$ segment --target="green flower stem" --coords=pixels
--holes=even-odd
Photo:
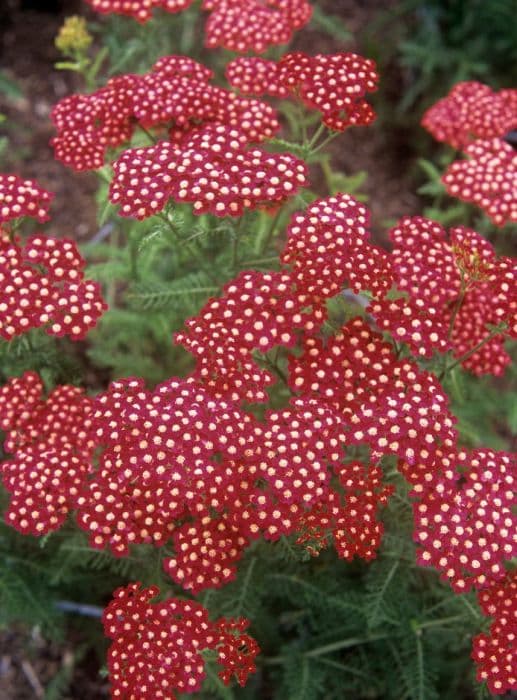
[[[279,221],[282,214],[282,207],[280,207],[272,219],[270,224],[266,231],[265,235],[258,235],[255,249],[256,247],[256,253],[260,255],[264,253],[267,249],[273,237],[277,227]]]
[[[329,143],[335,139],[340,135],[340,132],[332,132],[327,138],[322,141],[319,145],[312,149],[310,154],[311,156],[315,154],[323,148]]]
[[[274,262],[278,262],[278,255],[274,255],[276,256],[272,256],[246,261],[241,261],[241,268],[246,269],[249,267],[253,267],[257,266],[268,265]]]
[[[457,622],[464,619],[464,615],[457,615],[435,620],[432,620],[420,623],[415,626],[417,631],[433,627],[439,627],[444,626],[452,622]]]
[[[448,339],[451,340],[454,327],[457,316],[460,310],[464,300],[467,289],[467,286],[464,279],[463,272],[461,275],[461,282],[460,291],[453,310],[450,321],[448,333]]]
[[[300,103],[297,102],[297,109],[299,117],[299,122],[301,133],[301,138],[303,146],[305,147],[307,143],[308,138],[307,131],[306,116],[302,107]]]
[[[263,360],[266,367],[275,373],[289,390],[290,392],[290,389],[287,376],[280,366],[279,366],[277,361],[278,349],[274,360],[269,357],[265,355]]]
[[[104,167],[101,168],[96,170],[95,173],[99,179],[109,185],[111,184],[111,179],[104,170]]]
[[[304,657],[309,658],[314,658],[335,652],[341,650],[385,639],[386,639],[390,636],[386,634],[380,634],[367,637],[353,637],[340,640],[336,642],[321,646],[304,653]],[[286,656],[278,656],[276,657],[267,657],[262,661],[268,665],[281,665],[286,662]]]
[[[452,363],[446,367],[444,369],[440,375],[439,378],[440,381],[451,371],[456,367],[465,361],[474,354],[478,351],[487,343],[496,336],[500,334],[504,329],[499,326],[492,329],[488,335],[476,345]]]
[[[238,248],[239,240],[244,219],[244,215],[239,218],[233,232],[232,251],[231,268],[234,274],[236,274],[238,269],[239,262],[238,257]]]
[[[325,130],[326,128],[322,121],[318,128],[313,135],[311,139],[307,145],[307,149],[308,153],[310,153],[322,134]]]
[[[139,123],[138,122],[138,127],[146,136],[154,146],[157,142],[156,138],[143,126]]]

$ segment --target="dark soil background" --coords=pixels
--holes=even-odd
[[[2,133],[8,137],[8,147],[1,157],[0,168],[3,172],[14,172],[24,177],[37,179],[43,187],[56,193],[52,209],[52,223],[46,228],[51,235],[73,237],[81,241],[91,240],[97,230],[93,198],[97,182],[93,174],[77,174],[54,161],[49,141],[53,133],[50,117],[52,106],[61,98],[83,88],[72,73],[55,70],[54,63],[60,58],[54,46],[54,39],[65,16],[76,13],[89,14],[82,0],[0,0],[0,72],[19,88],[19,95],[7,94],[0,89],[0,112],[7,117]],[[378,233],[386,227],[386,221],[419,211],[419,203],[415,192],[415,155],[406,131],[381,119],[374,128],[352,130],[332,144],[334,168],[350,175],[364,169],[369,174],[360,191],[367,195],[373,218],[373,227]],[[73,662],[81,638],[71,629],[68,639],[58,644],[44,641],[37,629],[14,628],[0,632],[0,700],[26,700],[45,697],[45,688],[57,674],[71,679],[68,691],[60,696],[68,700],[101,700],[108,697],[107,681],[99,675],[99,663],[92,652]],[[346,46],[368,55],[360,37],[378,12],[387,10],[397,4],[384,0],[319,0],[321,9],[341,18],[353,35],[359,37],[357,46]],[[297,34],[293,48],[311,53],[340,51],[344,48],[339,42],[314,29],[306,29]],[[381,90],[375,101],[388,104],[394,109],[404,89],[404,80],[395,64],[383,72]]]

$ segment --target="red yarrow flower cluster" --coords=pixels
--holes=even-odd
[[[98,169],[104,165],[108,150],[129,142],[138,124],[146,129],[171,130],[171,140],[176,140],[183,132],[187,134],[194,128],[211,123],[239,129],[247,138],[248,142],[258,142],[271,137],[280,127],[274,109],[261,101],[242,98],[227,90],[210,83],[212,71],[185,56],[166,56],[157,61],[149,73],[142,75],[124,75],[113,78],[103,87],[88,95],[72,95],[61,100],[53,110],[52,117],[58,133],[52,140],[56,158],[76,170]]]
[[[314,109],[322,112],[322,121],[329,128],[336,131],[343,131],[351,126],[364,126],[372,123],[376,115],[372,108],[365,98],[367,94],[376,91],[379,78],[374,61],[352,53],[310,56],[300,52],[285,54],[278,63],[255,58],[238,58],[228,64],[226,71],[227,78],[232,85],[246,94],[284,96],[289,93],[296,97],[310,109]]]
[[[293,32],[299,30],[308,23],[312,15],[312,8],[307,0],[204,0],[203,9],[210,11],[206,26],[206,45],[210,48],[220,47],[240,53],[262,53],[270,46],[290,43]]]
[[[346,437],[348,444],[369,444],[374,461],[385,455],[394,455],[413,466],[414,472],[410,481],[417,484],[432,467],[437,450],[445,446],[452,447],[455,443],[454,419],[449,410],[447,397],[434,375],[421,369],[409,360],[397,361],[390,345],[363,320],[358,318],[347,323],[339,333],[325,342],[317,338],[307,338],[303,353],[298,357],[289,359],[289,380],[292,390],[304,396],[310,396],[330,406],[347,421]]]
[[[495,92],[488,86],[475,81],[461,82],[454,86],[448,95],[440,100],[425,113],[421,123],[437,141],[445,142],[458,149],[463,150],[474,140],[500,137],[517,126],[517,90],[508,89]]]
[[[111,684],[111,695],[118,700],[175,700],[179,693],[193,693],[199,691],[205,676],[205,660],[201,653],[211,650],[217,653],[217,662],[221,669],[219,675],[226,685],[235,675],[240,685],[245,685],[248,676],[256,671],[255,659],[260,651],[257,642],[245,632],[250,622],[244,618],[234,619],[221,618],[214,623],[209,620],[208,611],[198,602],[171,598],[158,602],[150,602],[160,593],[157,587],[142,588],[137,581],[115,591],[112,600],[103,612],[103,623],[106,636],[112,640],[108,653],[108,666]]]
[[[6,434],[3,451],[14,456],[1,464],[4,488],[11,494],[10,504],[5,516],[7,523],[24,534],[42,535],[57,529],[62,525],[70,511],[75,508],[80,491],[91,469],[91,456],[95,443],[90,432],[92,407],[92,401],[81,389],[71,386],[58,386],[44,400],[42,380],[33,372],[27,372],[21,377],[12,379],[0,389],[0,427]]]
[[[502,226],[510,222],[517,223],[517,197],[515,193],[517,178],[517,153],[513,147],[499,138],[488,140],[479,140],[465,148],[466,159],[454,161],[447,169],[442,179],[449,194],[460,199],[477,205],[485,212],[496,226]]]
[[[153,147],[127,150],[114,164],[115,176],[110,187],[110,202],[120,205],[120,214],[141,219],[151,216],[162,210],[170,199],[192,203],[195,215],[209,213],[219,216],[241,216],[246,210],[264,206],[276,206],[295,193],[307,183],[307,167],[303,162],[289,154],[274,154],[246,147],[246,137],[240,130],[211,125],[190,134],[178,144],[163,142]]]
[[[314,329],[314,322],[311,315],[302,312],[309,303],[303,295],[298,295],[294,289],[290,275],[279,272],[264,273],[253,271],[246,271],[224,286],[222,298],[209,300],[197,316],[186,321],[186,329],[175,336],[176,343],[183,345],[197,360],[195,375],[218,396],[228,397],[235,401],[243,399],[250,402],[267,400],[266,388],[275,381],[270,371],[259,366],[253,355],[254,350],[264,354],[277,345],[290,346],[296,342],[296,329]]]
[[[205,45],[210,48],[221,47],[240,53],[254,52],[261,53],[271,46],[289,43],[293,33],[307,24],[312,16],[312,9],[308,0],[203,0],[202,8],[210,13],[205,27]],[[154,8],[161,8],[170,13],[176,13],[188,8],[192,4],[192,0],[85,0],[97,11],[106,14],[116,13],[132,17],[143,24],[152,18]]]
[[[84,262],[73,241],[39,236],[31,236],[23,246],[0,233],[0,336],[7,340],[26,332],[33,328],[43,328],[48,335],[67,336],[73,339],[82,339],[95,324],[107,307],[102,298],[98,283],[84,279]]]
[[[505,257],[497,258],[493,247],[474,231],[461,226],[451,229],[448,235],[441,225],[431,220],[420,217],[405,217],[389,233],[394,245],[390,258],[393,281],[402,294],[395,298],[374,299],[368,308],[381,328],[390,332],[395,340],[406,342],[415,355],[429,357],[436,351],[452,350],[455,357],[464,358],[462,366],[478,375],[487,373],[501,375],[510,360],[504,349],[504,340],[507,335],[515,337],[516,327],[517,296],[515,290],[516,269],[514,260]],[[491,339],[475,352],[470,353],[491,335]],[[492,334],[490,328],[501,326],[501,332]]]
[[[488,86],[475,82],[467,82],[456,85],[448,96],[429,109],[424,116],[422,124],[438,141],[444,141],[465,152],[467,159],[453,162],[448,168],[442,179],[449,194],[464,201],[473,203],[482,208],[496,226],[502,226],[509,222],[517,222],[517,199],[515,186],[517,167],[517,157],[513,148],[503,140],[505,134],[517,127],[517,90],[510,89],[493,92]]]
[[[517,636],[517,570],[508,573],[502,581],[494,583],[488,588],[480,592],[478,598],[481,609],[486,616],[493,618],[488,634],[482,633],[474,638],[472,656],[477,666],[477,681],[486,682],[491,693],[500,694],[517,690],[517,669],[515,653],[515,647]]]
[[[209,398],[205,389],[191,379],[170,380],[150,391],[145,389],[142,380],[130,379],[113,383],[108,391],[96,397],[93,423],[97,444],[104,448],[99,458],[99,468],[80,500],[78,518],[79,525],[90,533],[92,546],[98,548],[108,546],[118,556],[127,554],[129,544],[145,542],[160,546],[169,539],[177,521],[187,516],[202,517],[221,508],[220,497],[233,474],[228,472],[225,460],[238,458],[253,442],[252,419],[229,404]],[[226,459],[217,461],[216,453]]]
[[[375,559],[384,531],[384,525],[377,517],[377,512],[380,506],[385,505],[394,488],[382,484],[382,469],[357,462],[348,463],[338,471],[339,482],[343,489],[342,493],[330,489],[327,494],[315,507],[301,517],[298,526],[299,535],[295,543],[305,546],[308,552],[314,556],[319,554],[320,550],[327,547],[330,534],[337,554],[341,558],[351,562],[356,555],[367,561]]]
[[[505,576],[504,562],[515,556],[517,549],[515,538],[517,528],[516,505],[517,461],[512,454],[481,449],[470,452],[451,456],[452,472],[443,480],[440,488],[429,487],[414,506],[415,522],[415,539],[421,546],[418,556],[420,564],[433,566],[441,572],[441,577],[450,582],[455,591],[462,593],[473,587],[482,588]],[[461,469],[456,471],[454,462]]]
[[[313,202],[304,212],[294,214],[287,230],[287,242],[281,254],[281,261],[291,267],[291,276],[300,292],[306,294],[314,306],[323,307],[326,300],[335,296],[348,284],[355,293],[367,290],[382,298],[393,285],[388,255],[382,250],[369,242],[369,213],[365,206],[346,193],[337,195]]]
[[[0,225],[21,217],[32,217],[43,223],[49,219],[48,210],[54,195],[40,187],[38,183],[32,180],[24,180],[16,175],[0,174]]]
[[[162,8],[166,11],[172,13],[180,12],[187,8],[192,4],[192,0],[85,0],[92,6],[94,10],[104,14],[119,14],[131,17],[142,23],[144,23],[151,19],[154,8]]]

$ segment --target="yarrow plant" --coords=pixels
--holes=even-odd
[[[106,308],[98,283],[84,279],[84,262],[74,241],[33,235],[23,245],[15,232],[23,218],[34,218],[41,222],[49,220],[48,211],[53,195],[39,187],[37,183],[21,179],[14,175],[0,175],[0,336],[7,341],[34,328],[43,327],[48,334],[82,339]]]
[[[308,0],[203,0],[202,9],[210,12],[206,25],[205,45],[210,48],[223,47],[229,50],[241,53],[253,52],[262,54],[268,47],[289,43],[294,32],[300,29],[308,23],[312,14],[312,9]],[[154,9],[159,8],[171,13],[181,12],[192,4],[192,0],[86,0],[94,9],[102,13],[116,13],[129,16],[143,23],[151,19]]]
[[[505,136],[517,127],[517,90],[509,89],[494,92],[486,85],[476,82],[464,82],[456,85],[447,97],[440,100],[426,112],[421,123],[438,141],[442,141],[463,152],[468,158],[464,160],[453,161],[443,176],[443,181],[449,194],[462,200],[473,203],[482,208],[497,227],[510,222],[517,223],[517,200],[515,192],[517,157],[515,149],[504,140]]]
[[[173,276],[209,280],[195,289],[200,303],[188,304],[171,288],[180,327],[164,315],[160,322],[185,360],[178,373],[150,386],[132,371],[91,392],[68,383],[56,385],[30,367],[0,387],[0,427],[5,434],[2,479],[9,498],[5,522],[25,535],[86,534],[90,550],[122,562],[141,556],[146,563],[136,580],[116,589],[101,618],[109,646],[108,669],[113,699],[175,698],[184,693],[201,693],[204,682],[245,685],[261,664],[260,647],[266,648],[264,666],[281,666],[285,656],[270,656],[266,634],[247,599],[259,553],[284,548],[306,571],[332,560],[330,549],[360,577],[361,561],[376,564],[402,535],[390,531],[390,515],[402,502],[415,546],[418,577],[432,566],[476,618],[490,617],[492,622],[474,638],[472,654],[481,680],[497,695],[517,688],[515,653],[516,460],[509,451],[465,442],[455,410],[458,377],[503,376],[510,364],[508,342],[517,332],[516,263],[466,225],[450,228],[422,216],[405,216],[388,231],[389,247],[375,244],[367,206],[347,192],[318,197],[310,190],[310,167],[326,144],[353,126],[369,126],[376,116],[366,97],[377,89],[378,77],[373,61],[352,53],[312,56],[294,51],[277,60],[239,57],[226,66],[227,81],[243,95],[215,84],[212,70],[186,56],[165,55],[147,73],[118,75],[89,93],[68,96],[53,109],[55,157],[76,171],[98,170],[106,212],[128,233],[129,263],[121,279],[106,278],[109,310],[97,282],[84,279],[84,262],[74,242],[35,234],[22,242],[17,233],[24,216],[46,221],[51,195],[34,183],[11,176],[0,177],[0,333],[6,342],[40,328],[47,334],[82,339],[97,324],[98,340],[118,310],[133,319],[125,304],[150,274],[164,275],[157,296],[167,296]],[[285,41],[311,17],[307,2],[208,2],[207,43],[245,52]],[[494,93],[478,84],[465,84],[427,114],[423,122],[437,137],[463,149],[484,149],[512,125],[513,91]],[[365,605],[368,636],[336,640],[320,632],[321,646],[304,651],[318,612],[300,623],[279,614],[278,626],[298,630],[295,659],[306,683],[310,660],[386,638],[374,625],[398,623],[383,598],[400,563],[396,553],[378,597]],[[91,0],[95,10],[126,14],[146,23],[155,8],[178,13],[190,2]],[[512,217],[508,195],[511,166],[501,160],[502,178],[495,177],[490,206],[496,224]],[[247,95],[294,100],[301,119],[292,133],[284,134],[276,107]],[[410,620],[420,668],[423,662],[423,630],[443,622]],[[359,608],[357,601],[338,606],[336,596],[323,606],[352,617]],[[310,600],[315,587],[292,574],[288,580]],[[236,604],[217,605],[228,590],[240,586]],[[118,237],[112,254],[122,261],[125,245]],[[145,250],[158,242],[160,254],[145,261]],[[475,591],[482,614],[466,596]],[[346,663],[329,658],[333,671]],[[201,256],[199,239],[208,240]]]

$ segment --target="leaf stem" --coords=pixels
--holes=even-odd
[[[313,155],[319,151],[336,138],[340,135],[340,132],[333,132],[317,146],[311,151],[310,155]]]
[[[267,249],[269,245],[274,233],[282,213],[282,209],[283,208],[279,207],[273,218],[267,231],[264,237],[259,237],[258,241],[257,250],[257,254],[263,254]]]
[[[311,139],[307,145],[307,151],[310,153],[317,142],[321,135],[324,131],[326,127],[325,126],[322,121],[318,128],[313,135]]]
[[[450,341],[452,337],[453,332],[456,319],[464,300],[467,289],[463,273],[461,273],[461,284],[459,294],[456,301],[450,321],[448,332],[448,340]]]
[[[439,376],[440,381],[453,369],[457,366],[461,364],[483,347],[487,343],[497,335],[501,334],[502,330],[500,326],[492,329],[489,334],[472,348],[461,356],[448,366],[444,368],[442,372]]]
[[[445,625],[450,622],[456,622],[464,619],[464,615],[456,615],[449,617],[423,622],[417,625],[417,630],[421,630],[426,629],[432,627],[439,627]]]
[[[146,136],[153,145],[157,144],[157,139],[153,136],[151,132],[146,129],[142,124],[138,123],[138,127]]]

